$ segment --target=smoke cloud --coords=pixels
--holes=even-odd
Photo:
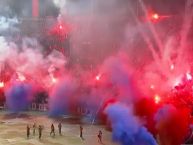
[[[121,43],[124,36],[124,31],[126,23],[131,19],[129,9],[128,9],[130,2],[123,0],[120,1],[114,0],[106,2],[101,0],[97,1],[96,0],[74,1],[66,0],[65,3],[60,5],[60,18],[65,21],[66,21],[73,25],[73,28],[71,34],[72,54],[74,59],[79,59],[79,63],[82,64],[88,63],[88,64],[97,64],[101,63],[109,56],[116,53],[120,47],[120,43]]]
[[[179,110],[172,105],[164,105],[164,106],[160,108],[156,114],[155,113],[156,128],[158,132],[158,137],[160,145],[178,145],[182,144],[188,132],[188,128],[189,122],[190,121],[188,116],[189,112],[187,109],[181,109]]]
[[[117,142],[121,143],[121,145],[157,145],[157,144],[151,133],[147,131],[147,130],[141,123],[138,117],[137,117],[133,114],[133,110],[131,106],[129,107],[128,107],[123,104],[117,103],[118,104],[114,104],[107,107],[105,111],[111,123],[113,132],[113,140]]]
[[[6,104],[9,110],[16,113],[23,111],[26,111],[28,108],[32,99],[32,97],[33,93],[32,95],[33,90],[32,89],[32,85],[27,83],[14,82],[11,86],[11,87],[6,90],[5,92],[6,100]]]
[[[155,120],[153,120],[154,112],[159,106],[150,105],[155,102],[151,97],[159,93],[164,95],[170,91],[174,85],[175,80],[182,76],[191,70],[187,58],[193,58],[187,54],[192,50],[187,50],[179,55],[184,57],[178,58],[176,47],[180,43],[186,47],[192,43],[187,41],[191,38],[192,30],[189,35],[191,21],[187,21],[188,26],[184,37],[183,35],[184,42],[179,41],[175,36],[181,25],[181,16],[175,20],[167,20],[167,23],[172,22],[175,26],[168,26],[161,22],[153,24],[144,18],[140,17],[146,17],[141,3],[132,2],[128,0],[113,0],[109,1],[101,0],[39,0],[40,4],[40,21],[49,16],[58,17],[58,20],[48,18],[49,24],[53,21],[58,24],[67,24],[71,30],[69,35],[70,41],[70,55],[66,57],[60,52],[56,50],[49,50],[49,43],[44,46],[40,44],[40,39],[39,31],[34,34],[26,34],[31,25],[36,26],[36,20],[32,25],[31,16],[31,5],[25,0],[8,0],[0,2],[0,57],[1,81],[5,83],[5,88],[6,103],[9,109],[14,112],[18,112],[26,110],[32,99],[34,90],[39,91],[46,90],[49,95],[49,116],[56,116],[73,113],[79,104],[80,106],[91,110],[91,115],[95,119],[100,112],[105,112],[112,126],[113,132],[113,140],[124,145],[157,145],[153,136],[146,127],[152,122],[155,121],[160,145],[178,145],[182,142],[188,126],[188,111],[184,109],[180,110],[171,105],[161,107],[155,115]],[[144,95],[148,96],[147,103],[138,110],[132,107],[136,102],[140,102]],[[21,23],[22,18],[24,22],[30,23],[26,30]],[[184,65],[176,65],[176,56]],[[143,121],[133,113],[143,116]],[[187,16],[187,20],[192,17],[192,13]],[[163,47],[159,48],[158,40]],[[144,108],[150,109],[145,113]],[[49,41],[46,36],[43,40]],[[63,25],[58,29],[63,29]],[[176,30],[167,31],[174,28]],[[152,99],[149,104],[148,99]]]
[[[69,114],[70,112],[74,102],[72,101],[77,101],[73,99],[76,90],[76,86],[74,80],[70,77],[72,76],[66,76],[60,80],[53,89],[50,95],[49,102],[49,114],[52,116],[57,116],[65,114]]]

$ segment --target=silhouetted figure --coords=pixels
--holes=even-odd
[[[33,136],[35,136],[36,124],[34,122],[33,127]]]
[[[62,127],[62,124],[60,122],[58,125],[59,133],[59,135],[62,135],[61,131]]]
[[[38,128],[39,135],[39,139],[41,139],[42,135],[42,132],[43,128],[40,124]]]
[[[50,137],[51,135],[55,136],[55,128],[53,124],[52,123],[51,128]]]
[[[26,130],[27,128],[27,138],[29,138],[30,134],[30,128],[28,124]]]
[[[101,143],[102,143],[102,132],[103,131],[99,130],[98,137],[98,142]]]
[[[80,138],[83,139],[83,128],[80,124]]]

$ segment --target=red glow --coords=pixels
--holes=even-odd
[[[98,82],[101,78],[101,75],[100,74],[96,76],[95,78]]]
[[[59,37],[65,37],[71,30],[70,26],[68,24],[64,23],[57,23],[56,25],[52,27],[49,31],[49,35]]]
[[[56,78],[52,76],[51,79],[53,84],[54,82],[54,85],[57,81],[57,79]]]
[[[150,13],[149,16],[149,20],[152,22],[157,22],[161,20],[162,17],[163,19],[163,16],[158,15],[160,14],[154,13]]]
[[[26,80],[26,77],[23,75],[19,73],[17,74],[18,76],[18,80],[23,82],[24,81]]]
[[[186,73],[186,76],[187,80],[192,80],[192,75],[190,73]]]
[[[152,16],[152,19],[157,20],[161,17],[156,13],[155,12]]]
[[[161,100],[160,96],[156,94],[154,97],[154,100],[156,104],[159,104]]]
[[[61,25],[58,27],[61,29],[63,29],[63,26]]]
[[[3,88],[4,86],[4,82],[0,82],[0,88]]]
[[[170,70],[174,70],[174,64],[171,64],[170,69]]]
[[[52,82],[55,83],[57,82],[57,79],[53,78],[52,77]]]
[[[150,87],[152,90],[156,88],[154,87],[156,86],[152,85]]]

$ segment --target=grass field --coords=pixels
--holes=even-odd
[[[103,125],[97,125],[83,124],[83,135],[85,139],[86,140],[82,140],[79,136],[79,122],[75,120],[72,120],[68,118],[64,119],[65,118],[59,119],[48,118],[45,114],[41,113],[31,112],[25,113],[21,115],[10,114],[7,112],[0,112],[0,145],[100,145],[100,143],[98,143],[97,135],[99,130],[102,130],[103,134],[103,144],[108,145],[116,145],[111,140],[111,132],[107,131]],[[27,124],[29,124],[31,128],[34,122],[38,125],[43,125],[44,127],[41,140],[38,139],[38,130],[36,130],[36,134],[34,137],[32,134],[32,128],[30,131],[30,137],[31,138],[27,139],[26,134],[26,128]],[[51,123],[54,123],[56,132],[56,136],[54,137],[50,137],[49,132],[50,134],[50,127]],[[57,127],[59,122],[62,122],[62,136],[59,136],[58,129]]]

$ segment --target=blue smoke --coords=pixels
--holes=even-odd
[[[102,74],[106,74],[107,79],[107,83],[111,83],[114,87],[115,86],[118,93],[117,100],[118,98],[120,102],[128,103],[135,102],[138,98],[139,95],[137,94],[136,87],[134,83],[133,79],[131,75],[131,70],[129,69],[129,65],[122,54],[119,54],[119,55],[115,57],[113,56],[107,59],[104,63],[101,69],[101,72]],[[108,93],[108,90],[107,91]]]
[[[105,112],[107,115],[107,116],[111,123],[113,132],[113,140],[117,142],[121,143],[121,145],[157,145],[157,144],[154,138],[151,133],[148,132],[146,128],[141,125],[139,120],[135,115],[134,117],[133,111],[131,107],[124,106],[123,104],[118,103],[110,105],[106,108]]]
[[[13,112],[18,113],[18,112],[27,110],[31,100],[32,92],[32,86],[30,84],[17,82],[15,83],[9,88],[5,91],[6,100],[6,104],[7,104],[9,110]]]
[[[52,116],[57,116],[65,114],[68,114],[70,110],[71,104],[72,106],[73,94],[75,90],[75,86],[74,83],[72,79],[68,77],[64,78],[56,85],[56,86],[53,90],[49,98],[49,115]]]

